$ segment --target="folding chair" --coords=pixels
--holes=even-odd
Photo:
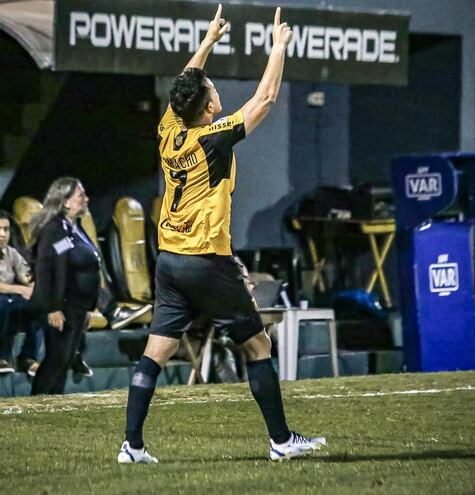
[[[324,277],[325,258],[320,258],[317,249],[316,243],[313,237],[310,233],[305,231],[300,220],[294,216],[291,220],[291,225],[294,230],[299,233],[299,235],[307,251],[312,268],[311,285],[319,290],[320,294],[326,292],[326,285]]]
[[[182,340],[186,351],[191,361],[192,369],[187,384],[192,385],[197,382],[201,384],[208,383],[211,364],[212,348],[215,330],[213,325],[210,325],[205,331],[200,343],[198,351],[196,352],[192,345],[188,336],[186,333],[183,335]]]

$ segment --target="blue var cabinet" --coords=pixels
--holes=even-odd
[[[403,308],[403,323],[405,359],[409,371],[442,371],[475,369],[475,314],[473,272],[474,268],[473,223],[429,223],[406,232],[399,240],[400,247],[401,289]]]

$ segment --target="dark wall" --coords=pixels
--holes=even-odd
[[[410,42],[409,86],[405,87],[373,87],[364,86],[351,88],[350,119],[350,172],[353,185],[367,181],[389,183],[390,160],[396,154],[458,150],[460,146],[461,53],[461,37],[454,37],[411,34]]]
[[[14,173],[22,154],[26,150],[34,136],[43,115],[43,109],[41,102],[45,88],[41,83],[42,77],[34,62],[24,49],[15,41],[0,30],[0,198]]]
[[[323,185],[343,185],[347,183],[348,177],[348,159],[347,155],[348,143],[348,87],[340,85],[297,83],[291,83],[290,104],[290,135],[289,178],[292,185],[294,200],[315,187]],[[307,95],[316,92],[324,94],[324,103],[320,106],[310,106],[307,102]]]
[[[114,202],[123,194],[135,195],[146,202],[156,195],[156,183],[151,184],[151,179],[156,173],[155,131],[158,106],[154,96],[153,78],[104,75],[56,74],[54,78],[62,80],[62,87],[55,99],[51,101],[41,126],[33,137],[18,163],[15,176],[2,199],[2,204],[9,209],[15,198],[20,195],[31,195],[41,200],[52,180],[63,175],[77,176],[82,180],[91,199],[91,209],[98,221],[98,228],[103,228],[111,215]],[[42,82],[47,83],[51,74],[41,73]]]

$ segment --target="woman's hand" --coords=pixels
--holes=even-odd
[[[65,319],[64,315],[61,311],[57,311],[48,314],[48,324],[53,327],[57,329],[58,331],[62,332],[63,330]]]

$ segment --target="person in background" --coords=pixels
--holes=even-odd
[[[41,314],[44,321],[45,356],[33,380],[32,395],[45,394],[64,394],[67,371],[71,361],[77,352],[88,322],[88,312],[94,309],[97,303],[100,280],[100,256],[95,246],[81,226],[80,218],[87,210],[88,200],[83,186],[78,178],[64,177],[54,181],[49,188],[45,198],[43,210],[33,218],[31,225],[32,243],[32,257],[34,261],[35,283],[31,299],[32,307]]]
[[[9,244],[11,237],[11,228],[12,224],[10,216],[7,212],[0,210],[0,374],[13,373],[15,369],[13,363],[12,349],[14,337],[18,327],[24,329],[26,334],[22,349],[17,360],[17,367],[33,378],[39,366],[37,361],[41,338],[40,328],[28,312],[28,302],[32,294],[33,286],[30,266],[18,250]]]
[[[110,328],[114,330],[118,330],[132,324],[143,315],[152,309],[152,304],[137,305],[132,308],[119,306],[117,302],[108,287],[100,287],[97,308],[106,319]],[[93,371],[83,358],[86,347],[85,338],[85,334],[81,339],[78,350],[71,358],[70,367],[74,374],[74,381],[78,382],[84,377],[93,377]],[[31,347],[29,344],[31,340],[27,338],[25,342],[26,350],[22,350],[17,361],[17,369],[24,370],[26,365],[31,362],[28,352]],[[38,345],[41,345],[41,340],[42,336],[40,332]],[[22,244],[26,241],[19,231],[19,236],[23,239]],[[29,375],[34,376],[30,369]]]
[[[19,228],[13,229],[16,225],[15,221],[8,212],[0,210],[0,374],[6,374],[18,371],[26,372],[30,379],[34,377],[39,366],[39,357],[43,334],[41,325],[30,313],[28,304],[33,288],[30,264],[25,260],[30,258],[25,247],[25,242]],[[120,307],[108,288],[100,288],[97,306],[100,312],[105,316],[111,329],[120,329],[132,323],[152,308],[150,304],[141,305],[135,308]],[[82,355],[85,349],[85,339],[83,335],[77,352],[72,356],[70,364],[76,383],[83,377],[93,377],[93,371],[85,361]],[[25,336],[21,350],[17,357],[15,367],[12,350],[16,330],[25,330]],[[16,232],[16,236],[11,235]]]

